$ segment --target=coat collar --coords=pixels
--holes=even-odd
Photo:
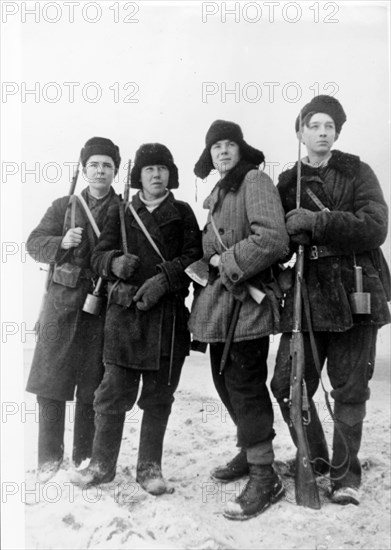
[[[318,178],[321,182],[321,175],[323,170],[329,169],[333,169],[345,176],[351,178],[357,177],[360,167],[360,158],[357,156],[342,152],[334,149],[326,168],[316,168],[302,162],[302,174],[303,178],[314,180]],[[296,184],[297,174],[297,162],[292,168],[282,173],[279,178],[279,187],[291,186]]]

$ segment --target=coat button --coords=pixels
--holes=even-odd
[[[223,228],[219,228],[219,234],[223,235],[225,232]]]
[[[237,273],[233,273],[231,277],[233,279],[231,280],[237,281],[239,279],[239,275]]]

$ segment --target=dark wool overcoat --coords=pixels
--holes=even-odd
[[[243,171],[238,164],[237,169],[232,170],[232,174],[241,175],[229,189],[222,189],[218,183],[203,205],[209,210],[207,222],[203,231],[203,244],[204,258],[207,263],[214,254],[221,254],[218,276],[209,278],[209,285],[197,289],[192,307],[189,326],[195,340],[212,343],[225,341],[235,306],[235,298],[240,297],[242,304],[233,339],[236,342],[259,338],[278,332],[278,320],[271,300],[273,296],[269,295],[258,305],[246,291],[246,281],[260,287],[268,275],[271,266],[285,256],[289,250],[289,240],[285,226],[284,213],[277,190],[272,181],[264,172],[254,169]],[[220,243],[211,222],[212,215],[224,247]]]
[[[128,282],[129,297],[149,278],[161,272],[166,275],[169,286],[168,292],[149,311],[140,311],[130,299],[129,305],[120,305],[109,298],[105,330],[104,362],[130,368],[150,370],[159,370],[161,356],[169,357],[173,346],[173,355],[177,358],[184,358],[189,352],[190,337],[187,328],[188,312],[184,303],[190,280],[183,270],[202,256],[201,237],[198,225],[193,212],[188,203],[177,200],[170,191],[168,197],[150,213],[137,194],[132,199],[132,204],[164,258],[164,262],[153,247],[128,208],[125,214],[125,223],[128,252],[139,257],[141,263]],[[119,210],[119,206],[110,209],[108,219],[92,258],[92,265],[95,271],[105,278],[115,280],[110,269],[113,258],[123,254]]]
[[[304,278],[308,288],[311,315],[314,331],[347,331],[354,325],[375,325],[380,326],[390,322],[390,315],[387,302],[387,294],[389,290],[389,271],[379,247],[385,240],[387,234],[388,210],[377,177],[368,165],[360,161],[359,157],[334,150],[326,167],[315,168],[303,163],[302,170],[301,207],[318,212],[313,233],[311,245],[322,245],[336,250],[336,255],[305,260]],[[348,296],[354,291],[354,252],[357,265],[362,267],[363,275],[363,291],[371,294],[371,315],[352,315]],[[296,208],[296,187],[297,165],[280,175],[278,186],[285,213]],[[282,317],[282,332],[292,331],[293,301],[293,287],[287,295]],[[306,191],[307,186],[330,211],[321,211]],[[308,326],[304,317],[304,329]]]
[[[80,246],[65,250],[60,247],[63,236],[71,226],[71,210],[68,196],[55,200],[45,214],[38,226],[32,232],[27,241],[27,250],[36,261],[53,265],[68,263],[82,268],[75,288],[70,288],[51,280],[36,327],[38,337],[26,391],[48,398],[64,401],[73,400],[76,385],[78,399],[87,403],[93,403],[94,393],[102,378],[104,370],[102,360],[104,319],[105,306],[100,315],[96,316],[83,312],[82,308],[88,293],[92,292],[94,283],[90,266],[91,253],[97,241],[94,232],[81,204],[77,200],[75,212],[75,226],[84,228]],[[112,188],[104,199],[94,199],[85,188],[82,193],[100,230],[103,228],[109,206],[118,202],[118,197]]]

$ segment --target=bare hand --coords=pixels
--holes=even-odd
[[[63,239],[61,243],[61,248],[64,249],[70,249],[70,248],[79,246],[82,240],[82,236],[83,228],[79,227],[75,227],[77,228],[72,228],[68,230]]]

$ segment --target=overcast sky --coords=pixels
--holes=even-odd
[[[23,244],[53,200],[68,193],[70,174],[69,164],[77,161],[81,147],[92,135],[111,138],[119,146],[123,162],[115,188],[118,193],[123,191],[126,161],[134,158],[136,149],[144,142],[161,142],[169,147],[179,168],[180,187],[174,194],[192,205],[201,226],[207,217],[201,203],[214,184],[215,178],[197,184],[199,202],[195,202],[195,179],[193,167],[203,149],[206,131],[214,120],[220,118],[235,121],[241,125],[246,141],[264,152],[267,162],[266,169],[275,182],[284,166],[296,159],[297,147],[293,124],[301,107],[319,93],[334,95],[343,105],[348,118],[335,148],[358,155],[374,168],[389,203],[390,195],[388,2],[113,2],[2,2],[2,256],[3,348],[8,368],[11,355],[14,370],[7,395],[19,395],[23,386],[21,367],[21,342],[33,345],[33,335],[23,335],[23,329],[31,330],[37,315],[44,284],[44,274],[36,263],[24,255]],[[389,259],[389,245],[383,249]],[[80,179],[78,192],[85,186]]]

